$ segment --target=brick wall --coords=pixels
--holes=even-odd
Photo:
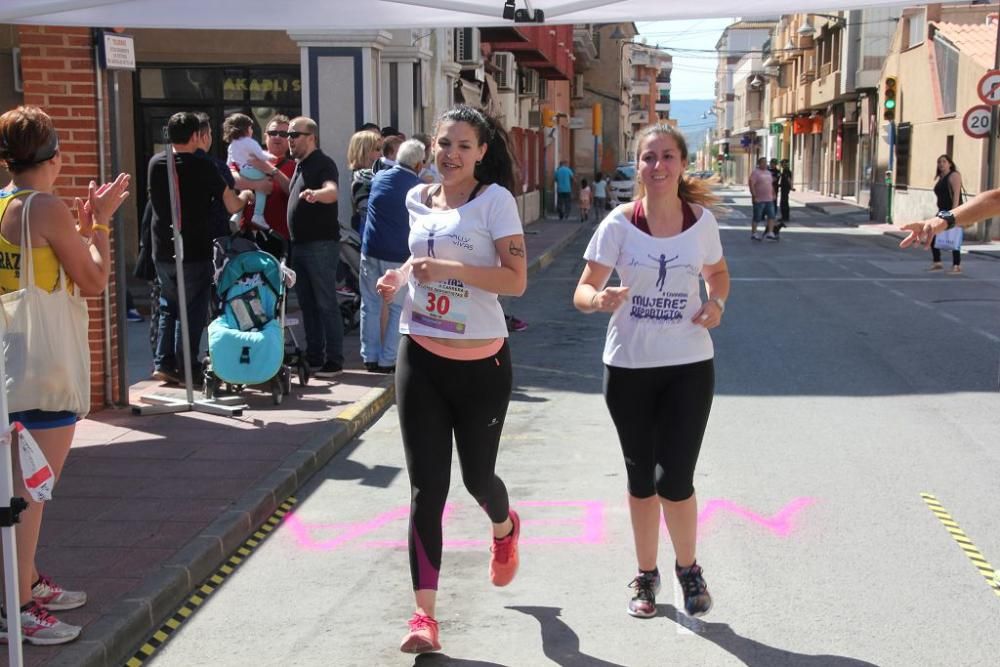
[[[18,30],[24,86],[24,104],[39,106],[51,116],[59,135],[63,167],[56,188],[56,193],[73,209],[75,197],[85,197],[90,180],[101,182],[98,157],[98,118],[96,66],[91,31],[86,28],[20,26]],[[92,411],[100,410],[107,402],[118,401],[117,372],[117,339],[114,324],[115,298],[111,299],[112,364],[113,396],[107,396],[105,389],[105,338],[103,297],[88,298],[90,317],[89,341],[91,353],[91,377]],[[115,277],[113,272],[108,288],[114,296]],[[107,157],[109,148],[105,144],[104,149]]]

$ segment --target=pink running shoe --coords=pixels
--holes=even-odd
[[[437,621],[429,616],[416,612],[408,623],[410,631],[403,639],[399,650],[405,653],[418,654],[441,650],[441,645],[439,641],[439,626]]]
[[[516,574],[519,565],[518,544],[520,529],[520,520],[518,514],[510,509],[510,517],[513,524],[513,530],[508,536],[500,539],[494,538],[491,549],[492,555],[490,563],[490,579],[493,585],[500,587],[508,585],[513,579]]]

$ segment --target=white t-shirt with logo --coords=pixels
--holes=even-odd
[[[501,263],[494,242],[503,237],[524,234],[516,201],[510,192],[497,184],[487,186],[471,201],[455,209],[439,210],[429,208],[425,203],[428,191],[433,185],[418,185],[407,192],[406,203],[410,219],[409,249],[414,258],[429,257],[458,261],[470,266],[499,267]],[[508,336],[505,319],[497,295],[454,279],[421,285],[411,273],[400,321],[401,333],[442,338],[484,339]]]
[[[692,321],[693,315],[701,308],[700,275],[703,265],[719,263],[723,256],[718,224],[713,214],[706,207],[694,225],[677,235],[667,238],[653,237],[637,228],[618,208],[605,218],[595,232],[584,254],[585,259],[613,268],[624,286],[629,287],[629,299],[612,314],[608,328],[603,360],[606,365],[628,368],[645,368],[693,363],[713,358],[714,347],[708,330]]]

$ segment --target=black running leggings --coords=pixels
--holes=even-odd
[[[410,522],[408,539],[411,574],[414,590],[437,589],[442,553],[442,517],[449,490],[453,436],[459,459],[464,485],[495,524],[505,522],[510,514],[506,487],[494,471],[500,439],[512,388],[512,373],[508,342],[495,354],[483,359],[468,361],[453,360],[434,355],[404,334],[400,340],[396,374],[397,404],[411,490]]]
[[[604,380],[605,399],[618,433],[626,465],[629,493],[636,498],[647,498],[656,494],[669,501],[683,501],[694,494],[693,477],[714,394],[714,362],[710,360],[684,365],[636,369],[606,366]]]

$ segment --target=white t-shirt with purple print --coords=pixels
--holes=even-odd
[[[407,194],[406,203],[410,218],[409,248],[412,256],[454,260],[473,266],[501,266],[494,242],[498,239],[524,233],[516,201],[510,192],[497,184],[488,185],[471,201],[455,209],[438,210],[428,207],[425,202],[429,186],[421,184],[411,189]],[[442,338],[485,339],[507,337],[508,333],[503,311],[495,294],[453,279],[426,284],[419,283],[411,274],[400,320],[400,333]]]
[[[667,238],[653,237],[636,227],[618,208],[607,216],[597,228],[584,254],[585,259],[614,269],[624,286],[629,287],[629,300],[613,313],[609,322],[603,359],[606,365],[627,368],[646,368],[693,363],[713,358],[714,347],[708,330],[692,321],[693,315],[701,308],[700,275],[703,266],[718,263],[723,256],[718,224],[713,214],[706,207],[694,225],[677,235]]]

